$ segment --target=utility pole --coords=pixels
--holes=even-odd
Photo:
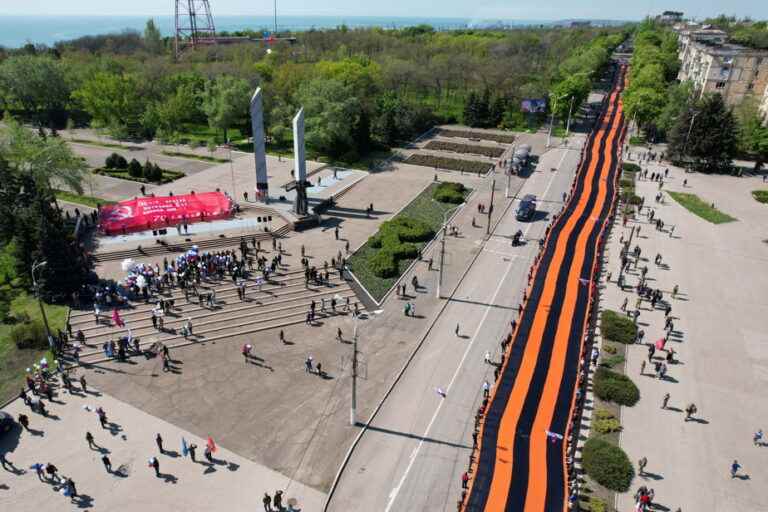
[[[357,341],[358,343],[357,322],[357,317],[355,316],[353,343],[352,366],[352,395],[350,415],[350,426],[356,426],[356,410],[357,406],[356,399],[356,382],[357,378],[358,362],[357,358],[358,354]]]
[[[441,298],[441,287],[442,283],[444,262],[445,248],[445,240],[447,229],[447,218],[448,214],[461,207],[466,203],[462,203],[451,209],[444,212],[443,224],[441,242],[440,260],[439,273],[437,285],[436,290],[436,298],[439,299]]]
[[[495,179],[493,179],[492,182],[491,194],[491,198],[490,203],[488,209],[488,220],[487,224],[486,235],[490,235],[491,218],[493,210],[493,206],[495,187]]]
[[[237,203],[237,198],[235,184],[234,172],[233,168],[232,155],[232,147],[229,139],[227,139],[227,145],[229,152],[230,170],[232,185],[232,201]]]
[[[505,198],[509,198],[510,188],[511,177],[512,163],[516,149],[517,144],[513,145],[511,156],[509,160],[509,164],[507,167],[506,172],[507,178],[505,192]]]
[[[568,117],[566,129],[566,135],[565,133],[566,138],[568,137],[570,128],[571,118],[573,105],[575,97],[573,95],[571,98]]]

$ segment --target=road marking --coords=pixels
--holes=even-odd
[[[440,399],[438,406],[423,434],[421,439],[410,455],[410,461],[397,485],[392,490],[389,495],[389,500],[384,512],[390,512],[399,493],[408,476],[417,457],[424,443],[424,438],[428,437],[432,427],[438,416],[443,404],[445,403],[446,399]],[[504,282],[513,266],[514,257],[508,265],[506,270],[495,291],[472,338],[467,347],[457,368],[454,373],[445,391],[448,395],[458,375],[462,368],[468,354],[477,338],[477,336],[494,304]],[[552,185],[557,174],[552,174],[542,197],[546,197]],[[529,223],[524,232],[524,238],[533,225],[533,223]]]

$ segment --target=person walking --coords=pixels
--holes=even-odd
[[[204,450],[204,456],[206,460],[210,463],[213,463],[212,452],[210,446],[206,445],[206,446]]]
[[[84,394],[87,393],[87,383],[85,377],[81,375],[80,379],[79,380],[81,387],[82,390]]]
[[[86,440],[88,444],[90,449],[94,449],[95,445],[93,434],[88,431],[87,431],[85,436],[85,440]]]
[[[662,401],[662,405],[661,407],[662,409],[666,409],[668,408],[668,404],[670,397],[670,393],[666,392],[664,396]]]
[[[282,497],[283,491],[281,490],[276,490],[274,496],[273,500],[273,504],[274,508],[278,511],[282,511]]]
[[[460,330],[460,326],[459,323],[457,323],[455,329],[455,334],[458,338]]]
[[[762,446],[763,433],[762,429],[759,429],[753,436],[753,444],[756,446]]]
[[[489,385],[488,381],[484,381],[483,385],[482,386],[483,391],[483,395],[486,399],[489,395],[490,385]]]
[[[638,467],[639,469],[638,474],[642,477],[645,473],[645,468],[647,465],[647,459],[644,455],[638,462]]]
[[[160,434],[161,433],[157,433],[155,439],[157,445],[160,453],[163,454],[165,453],[163,446],[163,440]]]
[[[281,343],[285,344],[286,343],[284,333],[285,332],[281,329],[279,332],[279,338],[281,342]]]
[[[149,466],[153,468],[158,479],[161,475],[159,469],[159,460],[155,457],[154,456],[149,459]]]
[[[490,351],[486,351],[485,355],[484,360],[486,364],[491,364],[491,356]]]
[[[337,335],[336,337],[337,339],[340,343],[344,341],[341,328],[337,328]]]
[[[730,471],[731,477],[732,479],[736,477],[738,473],[742,466],[738,463],[738,460],[734,460],[732,464],[731,465]]]
[[[262,501],[263,503],[264,508],[265,512],[272,512],[272,500],[271,496],[267,493],[265,493]]]
[[[646,362],[646,360],[642,360],[641,362],[640,369],[640,374],[641,376],[645,374]]]
[[[67,490],[69,494],[70,498],[74,498],[78,497],[78,496],[75,483],[72,479],[73,478],[68,478],[65,482],[65,487]]]
[[[469,476],[467,472],[465,471],[462,475],[461,479],[462,483],[462,487],[463,489],[467,489],[468,487]]]
[[[54,480],[58,482],[60,481],[60,478],[57,473],[58,472],[58,468],[53,464],[52,463],[48,463],[45,467],[45,472],[49,475],[49,479]]]
[[[18,419],[18,421],[26,431],[29,431],[29,420],[27,415],[23,414],[19,414]],[[39,403],[42,404],[42,401]]]
[[[111,462],[109,458],[105,453],[101,458],[103,464],[107,472],[110,473],[112,472],[112,466]]]
[[[694,403],[690,403],[685,409],[686,414],[685,417],[684,421],[688,422],[697,411],[697,409]]]

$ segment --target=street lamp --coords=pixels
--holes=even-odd
[[[553,127],[554,117],[557,106],[557,101],[564,98],[569,95],[565,94],[555,98],[552,110],[550,124],[547,137],[546,148],[550,147],[551,136]]]
[[[687,146],[692,130],[696,116],[701,112],[695,112],[692,114],[691,121],[688,129],[683,148],[683,155],[686,155]]]
[[[568,117],[567,121],[566,132],[565,136],[568,137],[570,128],[571,118],[573,106],[575,98],[575,96],[571,96],[571,98]]]
[[[441,286],[442,282],[444,261],[445,247],[445,239],[447,228],[447,215],[452,212],[465,205],[467,203],[463,202],[455,207],[448,210],[444,212],[443,217],[443,225],[441,241],[440,264],[438,281],[436,289],[436,298],[439,299],[441,298]]]
[[[38,269],[46,266],[48,261],[38,261],[36,259],[31,268],[31,275],[35,291],[43,320],[47,338],[49,345],[53,349],[52,339],[48,322],[39,291],[39,282],[36,278],[35,273]]]
[[[235,186],[235,182],[233,166],[232,155],[232,146],[228,137],[227,140],[227,145],[229,152],[230,171],[232,184],[232,192],[233,190],[232,201],[237,203],[237,198]]]

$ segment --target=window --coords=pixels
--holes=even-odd
[[[721,89],[725,87],[726,83],[727,82],[722,81],[721,82],[717,82],[715,86],[717,90],[718,89]]]

